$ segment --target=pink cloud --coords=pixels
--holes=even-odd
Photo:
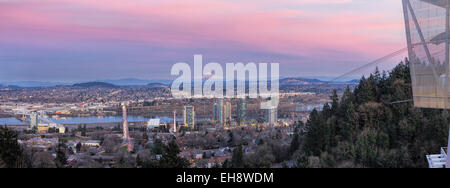
[[[340,51],[371,56],[378,56],[401,47],[404,43],[397,43],[403,40],[399,34],[403,26],[402,20],[392,20],[380,14],[369,13],[363,14],[356,11],[321,13],[310,11],[294,9],[268,9],[262,4],[258,4],[254,2],[242,2],[213,0],[163,1],[138,1],[112,0],[107,3],[103,1],[81,0],[68,0],[64,1],[46,0],[41,3],[30,3],[26,0],[0,6],[0,16],[7,19],[0,20],[0,27],[5,28],[0,31],[0,41],[31,43],[48,46],[59,46],[77,41],[106,40],[116,40],[149,44],[162,47],[191,48],[207,48],[219,50],[247,50],[268,52],[294,56],[315,55],[326,55],[324,49]],[[301,3],[308,4],[319,4],[328,3],[343,4],[353,2],[349,0],[332,0],[312,1],[308,0]],[[284,0],[280,2],[294,3],[288,0]]]

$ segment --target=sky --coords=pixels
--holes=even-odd
[[[338,76],[387,54],[406,47],[401,0],[208,0],[22,0],[0,0],[0,81],[80,81],[129,78],[150,79],[175,79],[170,74],[171,67],[178,62],[185,62],[193,65],[193,54],[202,54],[204,63],[212,62],[225,63],[280,63],[280,77],[331,77]],[[404,58],[399,57],[387,63],[395,64]]]

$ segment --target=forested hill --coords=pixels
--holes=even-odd
[[[427,167],[426,155],[440,153],[440,148],[447,145],[448,127],[448,116],[447,111],[442,110],[414,108],[413,103],[390,104],[391,102],[412,99],[412,94],[409,64],[406,60],[397,66],[389,73],[381,73],[377,70],[367,78],[363,78],[353,92],[348,88],[340,99],[335,92],[332,97],[333,103],[325,106],[323,112],[313,111],[303,136],[304,142],[302,157],[298,157],[299,166],[306,167]]]

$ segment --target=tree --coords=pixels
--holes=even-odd
[[[138,154],[136,157],[136,167],[139,168],[143,166],[144,163],[140,158]]]
[[[55,162],[53,159],[53,158],[50,153],[46,152],[38,152],[34,158],[33,165],[34,168],[55,168],[57,167]]]
[[[339,105],[339,98],[337,94],[337,90],[333,90],[332,96],[331,97],[332,103],[331,108],[331,112],[332,114],[336,114],[338,113]]]
[[[162,157],[159,162],[159,166],[157,167],[164,168],[187,168],[190,166],[189,162],[185,159],[178,156],[181,151],[175,139],[174,139],[169,142],[167,146],[164,147]]]
[[[114,135],[107,135],[102,144],[102,146],[106,153],[114,153],[118,150],[120,142],[120,138]]]
[[[309,166],[309,160],[307,156],[303,154],[299,155],[296,159],[296,167],[299,168],[308,168]]]
[[[14,168],[21,167],[21,160],[23,156],[23,150],[21,146],[19,145],[18,140],[18,133],[5,127],[0,127],[0,160],[3,161],[4,165],[8,168]]]
[[[265,145],[258,147],[256,151],[254,153],[250,153],[246,155],[244,155],[244,163],[245,161],[244,167],[247,168],[270,168],[275,161],[276,161],[276,157],[274,153],[279,151],[274,150],[270,145],[265,144]]]
[[[222,168],[232,168],[233,167],[231,162],[229,161],[231,160],[226,159],[222,165]]]
[[[5,163],[0,159],[0,168],[6,168],[7,167]]]
[[[159,155],[163,154],[164,146],[164,145],[161,140],[162,139],[156,139],[154,143],[152,148],[152,152],[158,155]]]
[[[81,130],[81,136],[85,137],[87,134],[87,130],[86,125],[84,125]]]
[[[293,138],[291,142],[290,148],[289,149],[289,153],[290,155],[294,154],[295,151],[297,151],[300,145],[299,141],[299,137],[298,133],[295,133]]]
[[[120,150],[116,153],[115,154],[115,167],[118,168],[131,168],[136,166],[135,164],[135,160],[131,155],[125,148],[124,150]]]
[[[66,149],[63,143],[60,143],[57,148],[55,162],[56,160],[56,164],[58,168],[63,168],[67,163]]]
[[[242,145],[240,145],[233,150],[232,161],[232,167],[235,168],[243,168],[244,166],[243,156]]]
[[[77,153],[81,151],[82,145],[79,141],[76,145],[76,149]]]
[[[332,106],[325,105],[322,111],[312,111],[306,126],[305,142],[303,147],[305,155],[309,157],[309,166],[334,167],[427,167],[425,154],[434,151],[438,152],[439,148],[447,144],[449,114],[444,110],[414,108],[413,103],[390,104],[394,101],[399,101],[413,98],[409,62],[405,60],[394,68],[390,73],[383,72],[382,76],[377,70],[367,78],[363,77],[357,87],[352,90],[347,88],[339,101],[336,92],[331,95]],[[301,163],[305,164],[304,157]]]
[[[117,132],[121,131],[121,123],[118,123],[116,127],[112,127],[114,128],[111,130],[115,131],[119,131]]]
[[[143,135],[143,139],[146,141],[148,141],[148,135],[147,131],[144,131]]]

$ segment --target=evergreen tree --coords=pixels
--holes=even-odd
[[[179,147],[175,140],[171,140],[168,144],[168,145],[164,147],[164,151],[163,152],[162,157],[160,160],[159,167],[162,168],[188,168],[190,164],[189,163],[186,159],[179,157],[178,155],[181,151],[179,148]]]
[[[0,160],[3,164],[2,165],[7,167],[8,168],[17,168],[22,166],[22,161],[21,161],[23,153],[23,149],[21,147],[18,142],[18,136],[17,132],[14,131],[9,129],[5,127],[0,127]]]
[[[143,135],[143,139],[146,141],[148,141],[148,135],[147,131],[144,131]]]
[[[76,149],[77,153],[81,151],[82,144],[79,142],[76,144]]]
[[[67,158],[64,144],[62,143],[60,143],[57,148],[55,162],[56,160],[56,164],[58,168],[63,168],[67,163]]]
[[[289,150],[289,154],[291,155],[296,151],[297,151],[300,145],[299,141],[299,137],[298,133],[295,133],[293,138],[291,142],[291,144]]]
[[[331,98],[332,102],[331,107],[331,114],[336,115],[338,114],[339,104],[339,100],[337,92],[337,90],[333,90],[333,92]]]
[[[232,160],[231,164],[232,162],[232,167],[235,168],[243,168],[244,166],[243,156],[242,145],[237,146],[233,151]]]
[[[321,112],[315,110],[311,112],[310,117],[306,125],[306,131],[304,147],[304,153],[312,159],[319,158],[322,167],[335,167],[341,165],[357,167],[427,167],[425,154],[439,151],[439,148],[447,144],[449,115],[443,110],[414,108],[413,103],[390,104],[391,102],[412,99],[411,80],[409,62],[405,60],[388,73],[384,72],[381,75],[378,69],[367,78],[362,77],[359,84],[353,91],[348,87],[344,92],[340,100],[336,92],[333,92],[331,98],[332,102],[331,107],[326,104]]]
[[[161,140],[162,139],[156,139],[154,143],[152,148],[152,152],[158,155],[163,154],[164,145]]]
[[[86,125],[84,125],[81,130],[81,136],[85,137],[87,134],[87,130]]]

